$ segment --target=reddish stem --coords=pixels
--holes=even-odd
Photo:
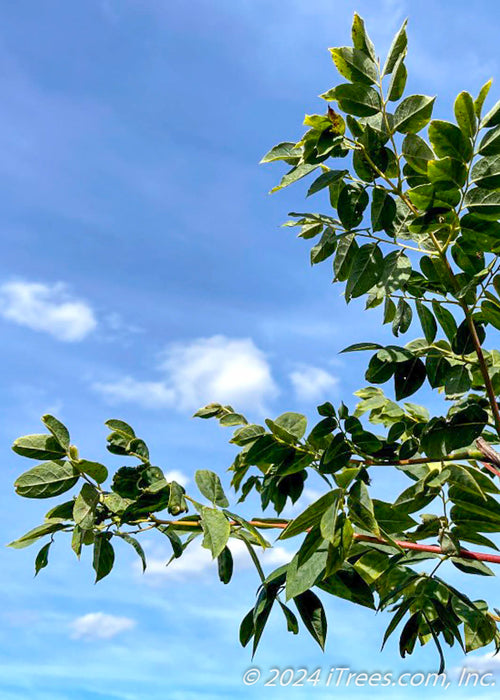
[[[491,464],[484,462],[483,461],[483,466],[487,469],[493,474],[499,477],[500,477],[500,471],[494,468]]]

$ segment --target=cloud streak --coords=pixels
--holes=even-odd
[[[97,321],[93,310],[87,302],[71,296],[67,290],[66,285],[60,282],[51,285],[21,280],[6,282],[0,286],[0,313],[4,319],[36,331],[48,333],[58,340],[65,342],[76,342],[82,340],[97,328]]]
[[[173,407],[183,411],[194,410],[209,402],[232,403],[241,407],[251,406],[258,409],[263,409],[265,402],[277,395],[278,390],[273,378],[270,366],[264,353],[248,338],[234,339],[219,335],[208,338],[201,338],[183,343],[175,343],[168,346],[162,355],[157,369],[163,376],[157,381],[141,380],[128,376],[114,380],[95,382],[92,387],[111,403],[133,402],[147,408]]]
[[[308,365],[302,365],[290,373],[289,377],[294,389],[296,395],[299,400],[308,401],[319,401],[327,395],[336,390],[339,382],[338,378],[321,368]]]
[[[107,640],[116,636],[135,627],[136,621],[131,618],[111,615],[100,612],[93,612],[74,619],[70,625],[70,636],[74,639],[82,639],[90,641],[97,639]]]

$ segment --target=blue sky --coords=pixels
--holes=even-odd
[[[174,0],[88,0],[83,4],[51,0],[35,4],[20,0],[0,7],[0,200],[4,243],[0,265],[0,370],[4,394],[0,427],[3,489],[2,530],[5,543],[38,523],[48,504],[24,501],[13,493],[12,481],[27,465],[9,450],[15,436],[40,431],[39,416],[52,411],[69,425],[83,455],[119,466],[104,450],[104,419],[123,417],[147,440],[156,461],[166,470],[180,472],[190,486],[196,468],[224,471],[233,458],[227,434],[215,424],[189,419],[196,407],[211,400],[231,401],[255,420],[296,409],[314,417],[314,406],[324,399],[354,401],[351,393],[363,384],[363,357],[337,356],[345,345],[367,339],[388,340],[377,310],[365,315],[355,301],[347,309],[338,289],[331,286],[329,263],[309,269],[308,245],[280,226],[289,211],[304,209],[304,185],[267,197],[283,171],[257,163],[272,144],[301,136],[303,115],[325,108],[317,96],[338,80],[326,48],[348,43],[353,10],[363,15],[379,52],[385,51],[405,15],[410,18],[409,91],[439,95],[435,115],[447,118],[455,95],[464,88],[475,94],[486,79],[500,75],[498,52],[499,15],[496,3],[319,0],[197,0],[191,4]],[[33,580],[33,549],[1,552],[0,696],[5,699],[64,700],[260,697],[262,684],[247,689],[240,679],[251,657],[237,642],[238,623],[253,602],[257,579],[242,551],[236,551],[237,573],[228,588],[218,583],[214,568],[198,550],[177,570],[164,569],[169,550],[153,536],[146,544],[152,571],[142,578],[129,551],[121,547],[114,573],[94,588],[89,559],[79,563],[62,543],[55,542],[51,566]],[[330,635],[324,656],[309,638],[287,636],[280,616],[273,617],[254,665],[262,668],[349,666],[359,670],[434,670],[434,653],[424,648],[408,661],[399,660],[395,641],[378,654],[384,619],[336,600],[329,601]],[[268,695],[330,697],[331,690],[273,688]],[[496,603],[496,581],[473,578],[472,591]],[[339,697],[372,698],[374,689],[338,688]],[[383,691],[391,698],[409,698],[415,694],[398,688]],[[280,548],[265,561],[268,568],[288,557]],[[389,485],[389,475],[379,475],[374,486],[382,493]],[[449,653],[450,667],[463,665],[460,654]],[[493,696],[495,691],[477,689],[466,697]],[[306,499],[320,486],[311,482]]]

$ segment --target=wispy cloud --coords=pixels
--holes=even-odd
[[[172,344],[165,349],[157,370],[163,375],[159,380],[141,380],[128,376],[116,380],[95,382],[92,387],[112,403],[131,402],[150,408],[169,406],[184,410],[193,410],[211,401],[234,404],[240,407],[250,406],[262,408],[266,401],[274,397],[278,391],[265,354],[249,339],[233,339],[220,335],[209,338],[200,338],[189,342]]]
[[[289,377],[294,389],[296,395],[298,399],[306,401],[319,401],[336,389],[339,382],[338,378],[321,368],[308,365],[302,365],[290,373]]]
[[[71,635],[72,639],[84,639],[88,640],[103,639],[110,639],[121,633],[131,629],[135,627],[136,621],[127,617],[116,616],[99,612],[93,612],[79,617],[72,621],[70,625]]]
[[[73,297],[68,291],[66,285],[60,282],[51,285],[23,280],[15,280],[3,283],[0,287],[0,313],[4,319],[29,328],[33,330],[47,333],[62,341],[69,342],[81,341],[91,333],[97,326],[97,321],[93,310],[88,302]]]

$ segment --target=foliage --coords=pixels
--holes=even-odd
[[[500,490],[493,479],[500,459],[492,447],[500,441],[500,415],[496,398],[500,390],[500,351],[483,347],[490,333],[500,327],[500,101],[483,117],[483,105],[491,83],[486,84],[475,99],[464,90],[454,103],[454,121],[432,119],[434,96],[405,95],[406,23],[396,35],[382,68],[360,16],[354,15],[351,46],[330,49],[332,59],[344,82],[323,93],[327,112],[305,116],[306,132],[298,143],[282,142],[265,154],[262,163],[282,161],[290,167],[273,192],[315,173],[306,195],[327,193],[332,210],[329,214],[293,213],[286,226],[299,228],[299,238],[312,241],[311,264],[332,260],[334,281],[343,286],[346,303],[364,296],[367,309],[383,306],[383,324],[390,324],[396,340],[387,346],[368,341],[343,350],[370,354],[356,410],[326,403],[318,407],[319,421],[308,431],[306,417],[290,412],[256,426],[231,407],[212,403],[194,414],[235,429],[230,442],[239,448],[229,472],[240,504],[252,491],[259,495],[263,512],[270,508],[279,516],[287,502],[296,502],[311,471],[321,475],[327,491],[293,520],[260,517],[250,521],[231,511],[218,475],[206,470],[196,472],[196,483],[205,503],[200,503],[151,463],[146,443],[122,420],[108,420],[108,451],[138,463],[118,468],[109,486],[106,466],[80,458],[65,426],[52,416],[42,417],[48,433],[19,438],[12,447],[18,454],[41,462],[17,478],[15,490],[26,498],[52,498],[79,486],[79,493],[48,511],[45,522],[10,544],[18,549],[49,537],[36,557],[36,573],[46,566],[55,533],[71,533],[71,546],[78,558],[83,546],[92,547],[96,581],[110,573],[114,562],[113,542],[118,536],[134,548],[145,567],[146,559],[136,535],[153,528],[170,541],[173,558],[181,557],[197,536],[217,560],[220,580],[228,584],[234,567],[228,541],[233,537],[245,542],[261,579],[256,601],[240,626],[240,641],[256,649],[273,606],[282,610],[288,630],[296,634],[300,623],[287,603],[293,601],[302,624],[323,648],[328,624],[318,593],[343,598],[362,606],[392,613],[383,642],[401,625],[399,648],[402,656],[413,653],[416,643],[434,642],[444,666],[443,645],[459,644],[466,652],[491,644],[500,649],[499,617],[481,600],[473,600],[437,575],[442,563],[449,562],[465,575],[493,575],[484,561],[500,562],[495,553],[475,554],[463,548],[466,542],[497,550],[488,534],[500,532]],[[261,532],[281,528],[280,540],[295,539],[298,549],[290,563],[265,576],[255,549],[271,547]],[[374,500],[370,493],[370,474],[385,466],[409,478],[409,486],[393,501]],[[431,416],[426,408],[406,400],[427,384],[448,402],[447,414]],[[424,336],[402,344],[401,337],[418,325]]]

